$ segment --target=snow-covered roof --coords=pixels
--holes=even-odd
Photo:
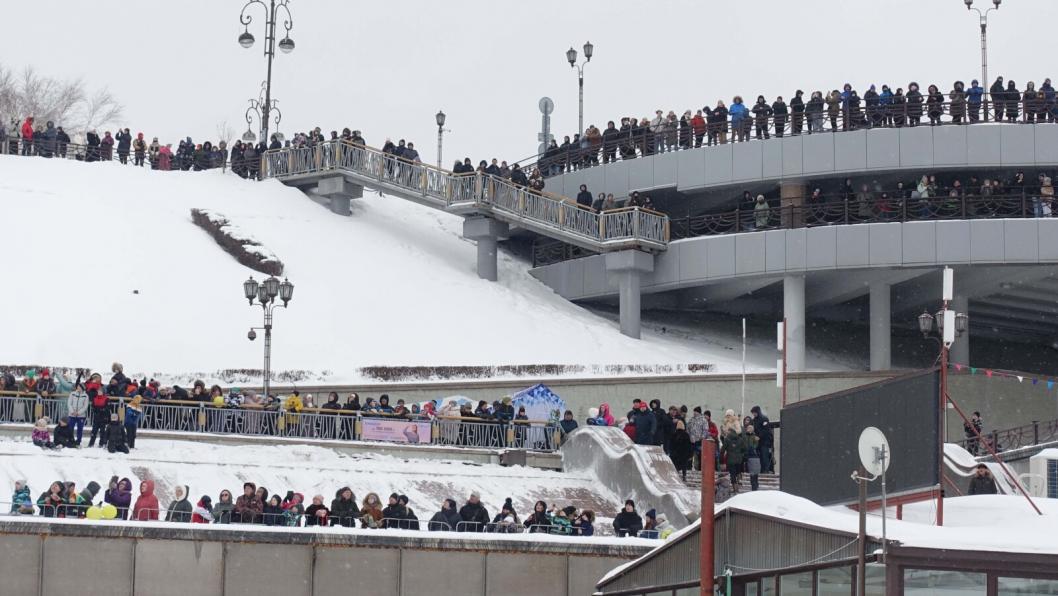
[[[1039,516],[1022,496],[979,495],[949,498],[944,501],[944,527],[933,526],[935,502],[931,501],[903,505],[903,520],[887,519],[887,539],[908,547],[972,551],[1044,554],[1058,554],[1058,499],[1035,499],[1043,514]],[[727,510],[740,511],[826,530],[858,534],[858,513],[845,507],[823,507],[803,498],[778,491],[758,491],[740,494],[716,507],[716,516],[720,516]],[[674,544],[687,534],[697,531],[701,521],[696,522],[671,535],[668,540],[640,558],[613,569],[599,581],[603,583],[651,558],[661,550]],[[879,512],[872,512],[867,519],[867,535],[880,539],[882,535],[882,520]]]

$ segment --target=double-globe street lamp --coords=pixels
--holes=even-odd
[[[585,59],[581,64],[576,64],[578,56],[577,51],[571,46],[566,53],[566,58],[572,68],[576,68],[578,73],[579,89],[579,116],[578,133],[584,134],[583,106],[584,88],[584,67],[592,58],[594,46],[589,41],[584,44],[583,48]]]
[[[918,316],[918,327],[924,338],[931,339],[938,343],[940,352],[938,358],[940,366],[939,371],[938,424],[938,451],[936,455],[938,464],[937,525],[943,525],[943,505],[945,458],[944,447],[946,440],[946,415],[948,398],[947,383],[949,349],[956,339],[964,334],[968,327],[968,314],[948,310],[950,291],[946,289],[942,309],[937,312],[935,316],[926,311]],[[946,270],[945,288],[953,286],[948,280],[951,274]],[[933,335],[934,323],[936,322],[937,335]]]
[[[986,122],[988,119],[988,105],[990,85],[988,77],[987,62],[987,16],[991,11],[999,9],[1002,0],[992,0],[995,8],[989,8],[983,12],[979,9],[973,7],[974,0],[963,0],[968,10],[972,10],[977,12],[979,16],[980,26],[981,50],[981,63],[982,73],[981,84],[984,88],[984,117]]]
[[[263,121],[265,111],[263,108],[265,101],[264,97],[265,93],[265,83],[262,83],[262,88],[261,93],[257,99],[252,99],[248,100],[250,105],[245,112],[245,116],[248,126],[247,130],[242,136],[243,141],[249,143],[254,143],[257,139],[257,135],[253,132],[252,125],[255,114],[259,120]],[[283,135],[278,130],[282,115],[280,109],[278,108],[276,99],[270,99],[271,103],[267,111],[273,118],[276,130],[272,135],[281,143],[283,140]],[[267,145],[269,144],[269,139],[264,138],[260,139]]]
[[[265,81],[264,98],[255,109],[260,109],[261,131],[261,139],[266,143],[268,139],[269,113],[274,107],[271,97],[272,63],[275,55],[276,39],[276,28],[278,12],[281,8],[286,14],[283,24],[286,31],[284,38],[278,42],[279,49],[285,53],[290,53],[295,48],[295,44],[289,35],[292,25],[292,16],[288,7],[289,0],[269,0],[267,4],[262,0],[250,0],[243,8],[240,14],[240,22],[244,27],[244,33],[239,35],[238,41],[241,46],[248,49],[254,45],[255,38],[249,31],[249,24],[253,21],[253,17],[247,12],[251,5],[258,4],[266,11],[265,18],[265,41],[264,54],[267,60],[267,77]]]
[[[294,288],[293,284],[286,279],[282,283],[274,276],[269,277],[259,284],[252,276],[243,283],[244,297],[248,299],[250,306],[254,305],[255,301],[262,307],[264,315],[264,324],[263,329],[265,333],[263,383],[265,397],[270,396],[271,340],[273,313],[274,307],[279,306],[277,299],[282,301],[282,305],[285,309],[291,300]],[[256,328],[251,328],[247,336],[250,341],[256,340]]]

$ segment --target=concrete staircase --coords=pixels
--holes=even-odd
[[[780,490],[780,478],[778,474],[762,474],[758,476],[759,490]],[[685,484],[690,487],[700,491],[702,483],[702,476],[700,471],[690,470],[687,474]],[[750,479],[748,474],[741,474],[739,486],[736,487],[736,493],[749,492],[751,491]],[[722,476],[727,476],[727,472],[718,472],[716,476],[718,480]]]

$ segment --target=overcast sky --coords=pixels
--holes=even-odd
[[[577,123],[577,82],[563,52],[591,40],[596,53],[586,68],[585,121],[600,126],[623,115],[645,116],[660,108],[680,111],[737,95],[789,98],[795,89],[831,89],[849,81],[861,92],[871,83],[905,87],[909,81],[940,84],[947,91],[956,78],[968,82],[981,75],[977,15],[966,10],[963,0],[660,0],[534,0],[530,2],[462,0],[292,0],[294,53],[276,55],[272,92],[284,114],[280,129],[287,135],[319,125],[325,132],[347,126],[361,129],[369,144],[380,147],[386,137],[412,139],[426,162],[436,162],[436,111],[446,111],[445,168],[457,157],[516,159],[535,153],[540,122],[538,99],[546,94],[557,104],[551,127],[556,136],[573,133]],[[67,77],[82,76],[94,86],[108,85],[125,103],[125,122],[115,123],[171,142],[188,135],[197,140],[217,139],[217,123],[226,122],[241,134],[248,97],[256,97],[265,73],[261,6],[251,7],[257,44],[247,51],[238,45],[240,0],[122,1],[37,0],[5,3],[4,30],[0,38],[0,62],[15,69],[31,64],[45,74]],[[1058,3],[1053,0],[1008,0],[990,17],[990,76],[1041,83],[1058,54]],[[975,0],[982,9],[992,3]]]

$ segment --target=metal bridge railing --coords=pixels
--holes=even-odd
[[[431,419],[399,417],[387,414],[313,408],[292,411],[277,407],[244,406],[240,407],[217,407],[210,403],[169,400],[155,400],[141,402],[142,415],[136,428],[142,429],[178,432],[309,438],[317,439],[398,442],[480,448],[507,448],[554,452],[559,447],[560,437],[557,426],[548,421],[505,421],[477,418],[439,417]],[[29,395],[0,395],[0,423],[18,423],[31,424],[45,415],[54,423],[68,414],[66,398],[47,398]],[[106,418],[109,423],[109,413],[118,413],[122,422],[129,399],[111,398]],[[366,427],[379,420],[406,427],[378,432]],[[94,411],[90,408],[85,417],[89,427],[94,424]],[[406,426],[417,425],[414,431]]]
[[[290,177],[336,170],[371,179],[434,200],[442,207],[469,206],[500,218],[524,224],[536,224],[538,231],[552,229],[558,237],[572,235],[591,244],[596,250],[603,251],[616,244],[637,243],[643,248],[660,249],[667,246],[669,230],[668,217],[662,213],[637,208],[620,211],[620,216],[594,212],[566,198],[515,184],[506,179],[482,173],[456,174],[417,162],[410,162],[372,148],[341,141],[327,141],[313,146],[269,151],[262,158],[262,177],[283,180]],[[609,221],[616,219],[624,223]]]

